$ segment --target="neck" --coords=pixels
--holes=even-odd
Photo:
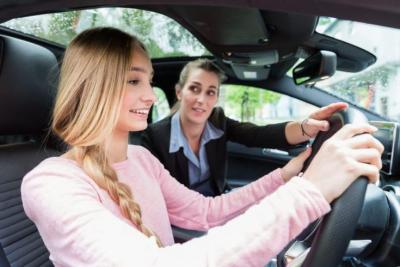
[[[193,123],[187,120],[186,120],[180,116],[180,123],[182,131],[187,140],[189,145],[194,153],[198,156],[199,151],[200,147],[200,142],[201,136],[205,128],[206,123],[200,124]]]
[[[108,158],[111,164],[123,161],[127,159],[127,152],[128,144],[129,132],[123,132],[114,131],[112,135],[112,137],[107,143],[107,152]]]
[[[181,113],[180,115],[180,125],[183,133],[188,140],[200,140],[200,138],[205,128],[206,123],[202,124],[199,124],[193,123],[189,121],[182,117]]]

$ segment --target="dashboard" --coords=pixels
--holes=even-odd
[[[384,146],[384,151],[382,155],[382,167],[381,171],[385,174],[389,176],[400,176],[399,156],[400,152],[399,131],[399,124],[395,122],[383,121],[370,121],[369,123],[374,126],[378,128],[378,131],[373,134]]]

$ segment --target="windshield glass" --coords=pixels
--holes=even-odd
[[[197,39],[177,22],[163,15],[153,12],[143,10],[128,8],[102,8],[98,9],[92,9],[46,14],[14,19],[1,24],[0,25],[4,27],[38,37],[65,46],[79,33],[89,28],[96,27],[114,27],[135,35],[144,42],[152,58],[174,57],[181,56],[201,56],[210,54]]]
[[[361,72],[355,73],[342,72],[337,71],[334,76],[329,79],[319,82],[316,86],[331,93],[341,97],[355,104],[393,120],[400,121],[400,34],[400,30],[392,28],[373,25],[364,23],[334,19],[334,18],[321,17],[317,27],[317,32],[348,42],[369,51],[377,57],[377,62]]]

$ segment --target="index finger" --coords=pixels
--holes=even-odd
[[[310,116],[311,118],[319,120],[324,119],[330,118],[332,114],[338,111],[346,109],[348,106],[348,104],[344,102],[336,102],[338,103],[333,103],[329,105],[325,106],[321,108]]]

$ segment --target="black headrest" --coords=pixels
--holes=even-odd
[[[58,71],[58,66],[56,57],[51,51],[38,45],[11,37],[0,35],[0,135],[27,134],[38,134],[42,133],[48,129],[51,115],[51,110],[55,94]]]

